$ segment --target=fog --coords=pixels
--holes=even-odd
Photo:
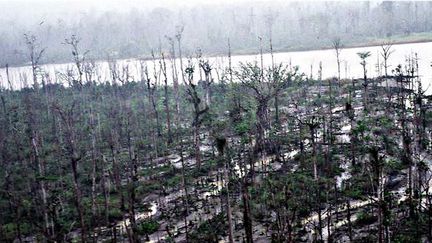
[[[366,44],[384,40],[397,40],[416,33],[424,33],[432,29],[432,17],[430,13],[432,2],[327,2],[309,1],[305,2],[285,1],[232,1],[224,0],[212,1],[208,0],[200,1],[196,0],[180,1],[169,0],[157,1],[126,1],[112,0],[108,1],[36,0],[22,0],[14,1],[0,0],[0,7],[3,13],[0,19],[0,66],[11,65],[24,65],[29,63],[28,49],[24,41],[24,33],[37,38],[36,44],[39,49],[47,48],[40,63],[63,63],[72,61],[70,49],[63,44],[65,39],[75,34],[80,40],[80,49],[89,51],[88,58],[100,60],[109,58],[132,58],[149,57],[151,52],[169,52],[170,48],[167,37],[174,37],[179,26],[184,27],[182,43],[186,55],[194,55],[198,51],[206,55],[218,55],[227,53],[227,43],[230,38],[232,51],[236,54],[251,54],[259,51],[261,37],[264,51],[269,52],[269,40],[271,36],[274,51],[291,51],[315,49],[330,47],[332,39],[340,38],[345,46]]]

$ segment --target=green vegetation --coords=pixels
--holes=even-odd
[[[409,58],[405,66],[396,66],[392,76],[372,78],[367,73],[370,52],[359,52],[359,61],[365,72],[361,79],[348,80],[335,78],[322,80],[320,75],[306,77],[298,68],[280,64],[265,67],[263,61],[242,63],[238,69],[214,67],[201,56],[189,58],[171,73],[167,73],[166,66],[175,64],[174,57],[154,59],[153,74],[144,63],[138,68],[142,76],[137,80],[128,76],[128,72],[111,62],[109,71],[112,79],[97,83],[97,72],[79,51],[77,38],[73,36],[68,40],[76,62],[70,73],[62,75],[69,85],[51,84],[40,73],[39,59],[34,57],[43,52],[30,40],[33,85],[20,90],[0,89],[0,241],[96,242],[119,241],[138,242],[163,240],[169,242],[267,241],[278,242],[364,241],[385,242],[415,242],[432,239],[431,167],[432,99],[422,89],[416,56]],[[213,77],[215,73],[226,78],[215,84]],[[181,48],[181,30],[175,42]]]

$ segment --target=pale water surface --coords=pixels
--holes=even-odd
[[[317,77],[320,61],[322,64],[322,78],[328,78],[337,76],[337,66],[335,52],[332,48],[327,50],[318,50],[291,52],[282,52],[273,54],[275,63],[280,63],[291,66],[299,66],[299,70],[309,76]],[[432,69],[431,65],[432,57],[432,42],[400,44],[391,47],[394,51],[391,55],[389,61],[390,66],[388,73],[399,64],[405,65],[407,57],[414,56],[417,52],[419,68],[419,72],[424,88],[428,88],[432,81]],[[359,78],[363,76],[363,72],[357,52],[371,51],[371,55],[367,60],[367,68],[368,76],[374,77],[380,74],[385,74],[383,66],[379,73],[377,67],[378,60],[381,64],[383,60],[380,54],[381,50],[381,46],[372,46],[370,47],[349,48],[341,50],[341,78]],[[31,71],[29,66],[15,67],[9,68],[9,77],[15,89],[22,88],[32,84]],[[74,70],[73,64],[51,64],[42,66],[43,72],[48,74],[50,82],[63,82],[61,73],[66,74],[68,69]],[[140,61],[136,59],[118,60],[117,65],[122,69],[127,66],[130,79],[137,81],[142,79],[140,69]],[[213,67],[212,76],[216,81],[223,76],[223,71],[228,65],[228,58],[224,56],[206,58]],[[97,77],[96,81],[103,82],[112,80],[109,68],[108,62],[102,61],[97,62],[94,78]],[[232,57],[233,70],[237,68],[240,62],[245,62],[260,61],[259,55],[237,55]],[[4,68],[0,70],[0,84],[4,87],[8,87],[6,75],[6,71]],[[263,57],[265,66],[271,65],[271,55],[267,52]],[[167,70],[169,83],[172,79],[171,63],[167,59]],[[154,69],[152,61],[145,61],[152,79]],[[200,74],[199,69],[196,64],[196,69],[195,78],[199,80]],[[179,59],[176,60],[177,69],[179,72]],[[159,70],[159,61],[156,60],[157,70]],[[186,65],[187,61],[185,58],[182,65]],[[427,93],[432,94],[431,87]],[[162,77],[160,73],[157,76]]]

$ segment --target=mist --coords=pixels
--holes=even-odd
[[[233,53],[240,54],[257,53],[260,45],[259,37],[266,44],[271,34],[274,51],[304,50],[330,47],[332,39],[339,38],[347,45],[366,44],[377,39],[391,39],[429,31],[432,27],[432,18],[429,14],[432,2],[302,2],[258,1],[254,2],[240,1],[233,3],[226,1],[128,1],[124,3],[120,1],[41,1],[21,0],[14,2],[2,0],[0,4],[5,14],[0,17],[0,21],[5,24],[0,26],[0,65],[22,65],[28,62],[23,34],[34,35],[40,48],[47,48],[41,63],[67,62],[71,60],[69,49],[63,45],[65,38],[75,35],[81,39],[81,48],[90,51],[88,56],[94,59],[121,58],[149,58],[152,50],[169,50],[168,37],[173,37],[180,26],[184,28],[183,44],[187,55],[194,55],[198,50],[205,55],[226,55],[228,39],[231,43]],[[264,48],[268,52],[268,45],[264,44]]]

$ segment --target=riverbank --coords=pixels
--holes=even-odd
[[[415,33],[408,35],[397,35],[387,38],[380,38],[370,37],[363,40],[355,41],[347,41],[341,40],[343,49],[377,46],[387,43],[390,43],[394,45],[401,44],[408,44],[417,43],[432,42],[432,32],[422,32],[420,33]],[[273,52],[275,53],[294,52],[313,51],[333,49],[332,45],[329,41],[328,45],[318,46],[302,46],[280,47],[275,46]],[[241,56],[246,55],[259,55],[259,48],[253,49],[245,49],[241,50],[237,49],[231,50],[231,55]],[[115,60],[143,60],[145,61],[152,60],[152,56],[148,53],[143,55],[139,55],[127,57],[119,57]],[[228,49],[227,52],[212,52],[203,54],[204,57],[216,57],[227,56]],[[70,61],[65,60],[61,61],[49,61],[41,63],[41,65],[60,64],[68,64],[72,62],[72,58]],[[25,67],[31,65],[27,63],[23,64],[9,65],[10,68],[15,67]],[[101,62],[106,61],[106,58],[90,58],[96,62]],[[269,49],[263,49],[264,53],[269,53]],[[6,67],[0,65],[0,69]],[[184,55],[185,58],[188,55]]]
[[[381,38],[369,37],[363,40],[357,41],[351,41],[347,42],[341,39],[341,43],[344,49],[378,46],[383,44],[390,43],[394,45],[403,44],[410,44],[419,43],[432,42],[432,32],[422,32],[420,33],[415,33],[408,35],[397,35],[386,38]],[[333,49],[332,45],[329,41],[328,45],[318,46],[302,46],[304,47],[295,46],[287,48],[281,48],[275,47],[273,53],[295,52],[314,51],[322,50],[326,50]],[[248,49],[246,50],[233,50],[231,54],[234,55],[259,55],[259,50]],[[213,53],[215,54],[205,55],[210,57],[217,56],[223,56],[226,54],[221,54]],[[269,53],[269,50],[265,49],[265,53]]]

